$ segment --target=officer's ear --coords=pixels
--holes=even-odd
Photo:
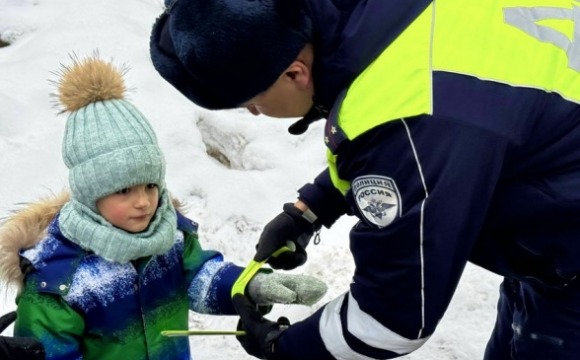
[[[293,82],[297,87],[301,89],[305,89],[309,87],[311,82],[311,70],[309,66],[305,63],[298,59],[291,63],[289,67],[285,70],[284,75],[287,79]]]

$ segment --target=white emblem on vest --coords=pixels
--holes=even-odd
[[[374,175],[362,176],[357,178],[352,182],[351,189],[357,206],[364,217],[371,225],[375,225],[380,228],[388,226],[401,212],[402,205],[400,195],[393,179],[387,177]]]

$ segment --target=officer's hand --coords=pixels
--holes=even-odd
[[[288,270],[293,269],[305,263],[307,257],[305,248],[316,230],[320,229],[320,224],[312,223],[303,216],[302,211],[297,208],[291,203],[285,203],[282,212],[266,225],[256,246],[257,250],[254,260],[260,262],[267,259],[272,268]],[[295,244],[295,251],[282,253],[276,257],[270,257],[275,251],[285,246],[289,240]]]
[[[290,324],[287,318],[283,317],[279,318],[277,323],[264,318],[248,298],[241,294],[235,294],[232,300],[235,308],[240,317],[238,324],[237,329],[245,331],[245,335],[236,336],[237,339],[248,354],[260,359],[277,360],[276,351],[276,344],[278,339],[282,332],[288,328]]]
[[[19,360],[23,359],[32,360],[45,360],[45,352],[41,343],[31,338],[19,337],[10,337],[0,336],[0,359],[11,360]],[[0,333],[6,329],[16,318],[16,312],[12,312],[5,315],[0,318]]]

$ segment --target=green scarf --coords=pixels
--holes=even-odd
[[[166,253],[174,244],[177,225],[177,216],[166,190],[163,189],[160,198],[160,202],[154,217],[146,230],[139,233],[130,233],[113,226],[104,218],[73,198],[61,208],[59,220],[60,230],[66,238],[82,247],[91,251],[109,261],[121,263],[125,263],[139,258]]]

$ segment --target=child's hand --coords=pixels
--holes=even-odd
[[[286,304],[297,304],[312,305],[322,298],[327,290],[326,284],[320,280],[311,276],[276,273],[258,273],[250,280],[246,291],[248,296],[258,305],[269,305],[277,303]]]

